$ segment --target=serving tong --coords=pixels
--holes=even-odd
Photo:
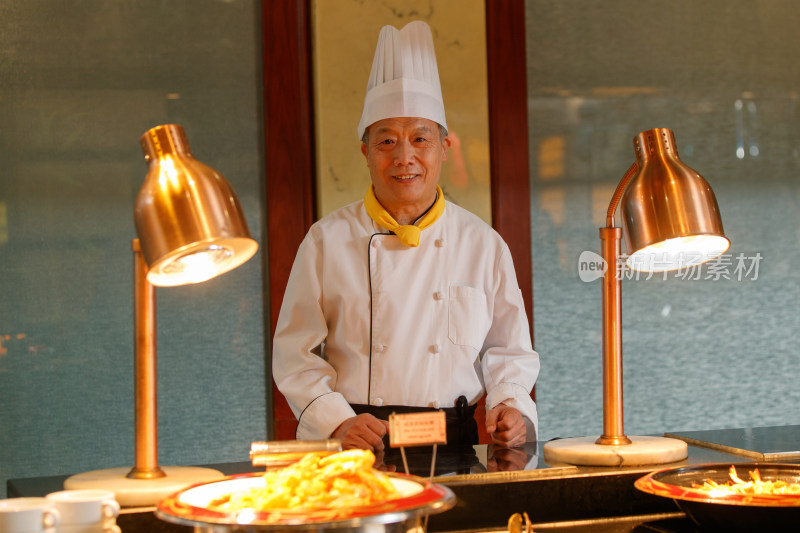
[[[263,467],[267,470],[281,468],[296,462],[309,453],[325,456],[342,451],[341,441],[337,439],[330,439],[326,440],[300,441],[256,441],[251,443],[249,455],[253,467]]]

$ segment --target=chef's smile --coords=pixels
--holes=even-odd
[[[427,119],[401,117],[381,120],[373,124],[368,128],[362,150],[369,168],[376,197],[383,207],[401,224],[411,224],[432,205],[436,198],[436,188],[439,180],[441,164],[445,159],[451,140],[443,135],[437,123]]]

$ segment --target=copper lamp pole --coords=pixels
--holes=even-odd
[[[135,463],[126,477],[136,479],[149,479],[160,478],[166,475],[158,465],[157,424],[157,380],[155,287],[147,281],[147,265],[142,254],[139,238],[133,238],[132,245],[134,264],[134,363],[135,411]]]
[[[603,433],[595,443],[605,445],[627,445],[632,441],[624,434],[622,372],[622,352],[621,285],[618,273],[618,263],[621,250],[622,229],[614,226],[614,213],[621,197],[631,178],[638,169],[638,164],[634,163],[622,178],[612,198],[607,212],[606,227],[600,228],[601,254],[608,268],[602,279],[602,360],[603,382]]]

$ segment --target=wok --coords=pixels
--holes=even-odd
[[[697,525],[704,530],[748,531],[781,530],[796,530],[800,522],[800,495],[755,495],[716,493],[695,487],[710,479],[720,484],[729,482],[730,463],[719,463],[669,468],[653,472],[637,480],[634,487],[644,492],[659,496],[673,499],[677,506]],[[764,482],[781,480],[791,483],[800,483],[800,465],[790,464],[756,462],[735,464],[738,475],[744,481],[750,481],[749,472],[758,469]]]

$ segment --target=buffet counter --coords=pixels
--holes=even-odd
[[[444,466],[437,460],[436,483],[449,487],[458,498],[455,507],[441,514],[430,516],[426,529],[433,532],[478,531],[485,532],[506,531],[509,517],[515,513],[528,513],[535,531],[574,532],[695,532],[695,526],[678,508],[673,500],[643,492],[634,487],[634,481],[648,473],[662,468],[713,463],[739,464],[755,461],[789,462],[800,461],[800,426],[773,427],[677,433],[667,434],[688,442],[689,454],[687,460],[667,465],[596,467],[545,464],[543,458],[542,443],[530,443],[509,456],[507,451],[480,444],[463,458],[443,458]],[[152,508],[130,508],[122,510],[117,522],[123,532],[186,532],[193,528],[165,522],[155,517]],[[8,480],[8,497],[41,496],[61,489],[65,476]],[[209,465],[228,475],[258,471],[249,462]],[[417,464],[421,468],[425,461],[420,459]]]

